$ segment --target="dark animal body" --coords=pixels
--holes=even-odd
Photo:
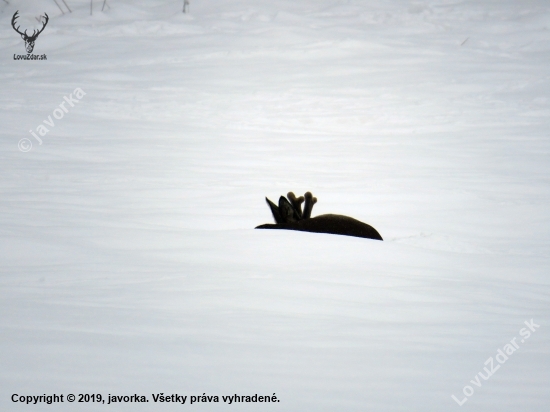
[[[266,200],[275,220],[276,224],[264,224],[256,227],[256,229],[282,229],[300,231],[343,235],[373,239],[378,240],[383,240],[378,231],[371,226],[355,219],[347,216],[332,214],[326,214],[311,218],[311,211],[317,200],[308,192],[302,197],[297,198],[291,191],[288,195],[288,200],[283,196],[280,197],[278,206],[266,198]],[[300,207],[305,198],[305,207],[303,213]]]

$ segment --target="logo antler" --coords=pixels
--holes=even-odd
[[[20,26],[15,27],[18,16],[18,11],[16,11],[12,19],[12,26],[17,33],[21,35],[22,38],[25,42],[25,46],[28,53],[32,53],[36,39],[39,35],[45,28],[49,21],[49,17],[46,12],[43,16],[44,20],[42,28],[38,30],[33,30],[33,34],[29,36],[26,29],[23,33],[19,30]]]

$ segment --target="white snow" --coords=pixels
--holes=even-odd
[[[62,15],[52,0],[0,1],[0,117],[0,411],[144,410],[357,411],[549,411],[550,403],[550,4],[544,0],[423,1],[289,0],[192,1],[189,14],[181,14],[182,0],[110,0],[104,13],[98,0],[90,17],[88,1],[66,0],[74,13]],[[331,235],[252,229],[273,220],[263,198],[309,191],[319,198],[312,215],[337,212],[374,225],[385,242]],[[11,396],[54,394],[146,395],[150,403],[26,405],[11,402]],[[189,395],[277,395],[279,404],[154,404],[152,393]],[[9,22],[17,9],[22,27],[40,27],[34,18],[47,11],[50,22],[36,42],[34,54],[47,54],[47,61],[14,61],[13,54],[25,54],[24,44]],[[87,94],[39,142],[30,134],[78,87]],[[480,388],[469,381],[515,336],[520,348]],[[531,318],[541,327],[521,344],[519,332]],[[450,396],[463,400],[466,384],[475,392],[461,408]],[[18,142],[27,137],[34,145],[28,153],[18,151]]]

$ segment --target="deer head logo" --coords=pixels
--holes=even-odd
[[[39,30],[33,30],[33,34],[29,36],[26,29],[23,33],[19,30],[20,26],[15,26],[18,15],[18,11],[16,11],[12,19],[12,26],[16,32],[20,34],[25,43],[26,50],[29,54],[33,52],[34,47],[36,39],[40,33],[44,30],[49,20],[49,17],[45,12],[43,17],[44,20],[42,28]]]

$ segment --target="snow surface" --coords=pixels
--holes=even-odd
[[[1,72],[0,191],[0,411],[144,410],[343,411],[548,411],[550,406],[550,68],[550,5],[547,0],[497,1],[191,0],[189,15],[181,13],[182,1],[109,0],[105,13],[97,0],[91,17],[87,0],[67,0],[74,13],[62,16],[52,0],[0,1]],[[252,230],[256,225],[272,221],[263,196],[275,199],[291,190],[298,194],[311,190],[319,200],[312,214],[341,213],[371,224],[383,235],[385,242],[321,234]],[[68,404],[27,406],[10,402],[13,393],[25,395],[94,393],[149,396],[149,404]],[[188,395],[277,394],[280,404],[154,404],[151,393]],[[540,326],[481,388],[471,383],[489,357],[494,357],[532,319]],[[34,54],[47,53],[47,61],[13,61],[13,54],[24,54],[24,43],[9,24],[16,9],[23,27],[39,27],[34,17],[47,11],[51,21],[36,42]],[[87,94],[39,142],[30,135],[78,87]],[[450,396],[462,399],[466,384],[476,391],[461,408]],[[27,137],[33,150],[21,153],[17,143]]]

